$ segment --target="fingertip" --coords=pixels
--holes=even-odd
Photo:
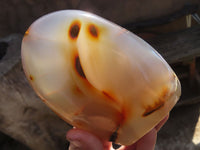
[[[70,146],[69,149],[71,150],[78,149],[78,148],[82,150],[101,150],[103,149],[103,145],[101,140],[97,137],[86,131],[85,131],[78,129],[72,129],[68,131],[66,135],[67,140],[70,142]]]
[[[77,129],[73,128],[74,129],[69,130],[66,135],[66,139],[70,141],[71,140],[72,140],[76,138],[78,132]]]
[[[169,113],[161,122],[160,120],[160,124],[159,122],[155,127],[155,128],[157,131],[158,132],[163,126],[167,121],[169,117]]]
[[[155,128],[153,129],[149,132],[137,142],[136,150],[148,150],[146,149],[150,150],[154,150],[157,138],[157,131]]]

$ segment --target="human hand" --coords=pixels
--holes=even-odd
[[[112,142],[104,141],[100,140],[99,138],[92,134],[88,132],[78,129],[74,129],[76,128],[69,130],[66,136],[67,140],[71,143],[70,144],[69,150],[114,150],[112,147]],[[157,133],[167,120],[169,116],[168,114],[164,119],[149,132],[140,139],[135,143],[129,146],[122,146],[118,149],[121,150],[154,150],[154,149],[156,142],[157,137]]]

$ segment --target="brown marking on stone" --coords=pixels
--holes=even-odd
[[[79,87],[77,86],[75,86],[74,91],[74,93],[79,94],[83,94]]]
[[[148,106],[143,114],[143,117],[145,117],[160,109],[160,108],[164,106],[165,102],[163,101],[157,101],[159,102],[155,102],[153,106]]]
[[[88,30],[91,36],[96,39],[98,38],[99,34],[98,28],[93,24],[89,24],[88,26]]]
[[[164,87],[161,94],[160,95],[158,100],[156,101],[155,102],[152,106],[148,106],[143,114],[143,117],[145,117],[160,109],[160,108],[164,106],[165,102],[169,97],[170,96],[169,91],[170,90],[166,87]]]
[[[29,34],[30,28],[28,28],[25,33],[24,36],[27,36]]]
[[[118,117],[117,126],[116,130],[112,133],[109,139],[109,141],[115,142],[117,140],[118,136],[118,131],[121,126],[123,126],[124,123],[128,120],[131,115],[131,110],[128,104],[123,104],[121,110],[120,109],[119,114],[117,114]]]
[[[73,22],[69,28],[69,37],[73,40],[77,39],[77,37],[78,37],[81,25],[80,22],[76,20],[76,21]]]
[[[31,75],[30,74],[29,79],[32,81],[34,81],[34,77]]]
[[[113,97],[115,96],[113,96],[109,93],[105,91],[102,91],[102,92],[108,99],[109,100],[112,102],[115,102],[116,104],[117,100],[116,98]]]
[[[123,105],[121,109],[119,123],[121,127],[122,123],[123,125],[125,121],[126,123],[126,121],[130,115],[131,113],[131,111],[129,107],[127,106],[129,105]]]
[[[86,85],[88,89],[93,90],[94,90],[94,87],[93,86],[87,79],[83,69],[81,63],[79,56],[78,51],[77,49],[74,49],[72,53],[70,58],[72,63],[73,71],[72,75],[75,74],[73,75],[78,75],[76,76],[81,78],[79,79],[82,79],[81,83],[82,81],[85,87]],[[78,94],[82,94],[81,93],[84,94],[82,90],[83,89],[76,89],[77,90],[76,92],[78,92],[79,91],[82,92]],[[76,90],[74,89],[70,90],[73,92],[74,92],[76,91],[72,91],[74,90]],[[79,88],[78,86],[77,88]]]
[[[111,135],[109,139],[109,141],[113,142],[117,142],[116,141],[118,137],[118,127]]]
[[[166,100],[166,99],[169,95],[169,89],[165,87],[166,88],[163,88],[161,95],[159,99],[161,100],[159,101],[163,101]]]
[[[41,97],[39,98],[44,102],[48,101],[44,98],[42,97]]]
[[[75,70],[77,71],[78,75],[79,75],[83,78],[86,79],[86,77],[82,68],[79,57],[78,55],[75,55]]]

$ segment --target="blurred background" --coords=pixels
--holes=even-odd
[[[166,1],[156,0],[65,0],[0,0],[0,98],[0,149],[3,150],[52,150],[63,150],[67,148],[68,143],[65,139],[65,134],[71,127],[59,118],[44,105],[27,83],[21,66],[20,51],[21,42],[23,35],[27,29],[35,20],[44,15],[54,11],[66,9],[78,9],[88,11],[94,13],[118,24],[137,34],[148,42],[159,51],[176,72],[182,84],[182,95],[180,100],[171,112],[169,120],[161,130],[158,135],[156,150],[200,150],[200,122],[199,118],[200,98],[200,39],[200,0],[168,0]]]
[[[47,0],[49,1],[43,0],[11,0],[9,1],[5,0],[1,0],[0,3],[1,8],[0,13],[0,36],[5,36],[11,33],[24,33],[26,29],[30,26],[30,24],[38,18],[48,13],[59,10],[68,9],[78,9],[87,11],[92,12],[114,22],[121,25],[126,24],[132,22],[136,23],[137,22],[144,21],[170,15],[174,13],[174,15],[178,17],[175,24],[169,26],[169,23],[161,29],[160,27],[156,30],[163,32],[167,32],[181,29],[185,27],[185,22],[184,11],[179,13],[177,14],[176,12],[181,10],[186,5],[195,4],[199,4],[199,0],[170,0],[166,1],[152,0],[145,0],[141,1],[137,0],[118,0],[116,1],[112,0],[106,1],[108,0],[94,0],[96,1],[88,0]],[[169,18],[170,23],[174,18]],[[184,19],[180,19],[181,14]],[[190,10],[189,9],[185,11],[185,13]]]

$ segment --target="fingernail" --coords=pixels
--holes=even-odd
[[[81,150],[82,147],[82,143],[79,141],[70,141],[69,140],[70,144],[69,150]]]

